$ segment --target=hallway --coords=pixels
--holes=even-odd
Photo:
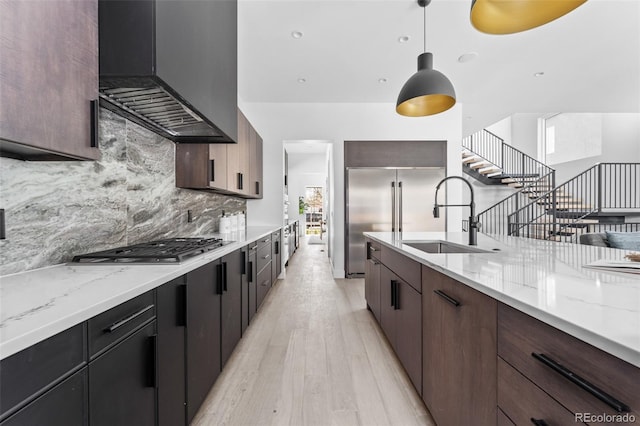
[[[290,261],[285,280],[279,280],[265,300],[193,422],[197,426],[239,425],[243,426],[262,425],[431,425],[435,424],[365,305],[363,279],[333,280],[324,245],[309,245],[301,238],[301,245]]]

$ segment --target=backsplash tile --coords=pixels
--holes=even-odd
[[[0,276],[68,261],[76,254],[106,249],[165,237],[205,235],[217,231],[219,218],[223,211],[230,213],[246,210],[246,200],[221,194],[175,188],[175,144],[109,111],[102,109],[100,113],[100,147],[102,158],[94,162],[27,162],[0,157],[0,207],[6,210],[7,240],[0,240]],[[187,224],[187,210],[192,210],[193,222]]]

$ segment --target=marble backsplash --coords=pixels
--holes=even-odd
[[[28,162],[0,157],[0,208],[5,208],[6,224],[6,240],[0,240],[0,276],[69,261],[74,255],[167,237],[185,237],[209,234],[217,231],[221,212],[233,213],[246,210],[246,201],[240,198],[208,192],[175,188],[175,144],[103,108],[100,112],[100,148],[102,156],[100,161]],[[192,211],[193,222],[187,223],[187,209]]]

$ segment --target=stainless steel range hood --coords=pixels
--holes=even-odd
[[[100,59],[100,105],[173,141],[184,143],[235,143],[237,139],[237,0],[99,0]]]

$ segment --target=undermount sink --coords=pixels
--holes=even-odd
[[[495,253],[495,251],[484,250],[473,246],[466,246],[453,244],[443,241],[402,241],[403,244],[425,252],[434,254],[441,253],[443,254],[448,253]]]

